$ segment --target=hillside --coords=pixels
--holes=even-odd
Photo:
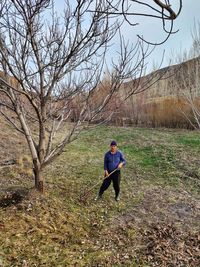
[[[33,190],[34,182],[31,175],[31,165],[24,140],[15,133],[1,120],[0,145],[2,149],[0,172],[0,266],[9,267],[56,266],[54,267],[77,266],[99,267],[120,266],[146,267],[157,266],[161,267],[168,266],[200,267],[200,179],[199,158],[200,148],[199,133],[194,131],[179,130],[102,127],[96,128],[82,134],[78,140],[70,144],[60,158],[45,171],[46,191],[43,196]],[[123,169],[121,185],[121,199],[119,203],[114,201],[114,194],[111,186],[105,193],[103,200],[98,202],[94,201],[102,176],[103,155],[107,151],[111,139],[116,139],[127,160],[127,166]],[[79,197],[99,181],[99,185],[92,190],[85,199]]]
[[[185,96],[191,94],[193,98],[196,98],[196,106],[200,108],[200,92],[199,87],[200,83],[199,79],[200,75],[200,58],[198,57],[184,62],[180,64],[174,65],[160,69],[145,76],[140,78],[140,84],[136,92],[143,91],[138,94],[134,94],[128,98],[126,102],[122,101],[120,111],[122,112],[117,114],[117,118],[113,116],[113,121],[121,121],[120,124],[131,124],[141,126],[155,127],[186,128],[191,128],[191,125],[183,114],[184,112],[193,122],[194,118],[191,112],[191,109]],[[120,92],[121,97],[124,98],[130,92],[134,91],[135,85],[136,87],[138,81],[135,80],[124,83]],[[147,90],[141,91],[149,86],[151,85]]]

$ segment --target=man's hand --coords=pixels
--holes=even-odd
[[[123,163],[119,163],[118,168],[119,169],[121,169],[123,167]]]
[[[109,174],[107,170],[105,170],[104,175],[104,177],[107,177]]]

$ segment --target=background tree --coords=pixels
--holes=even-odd
[[[179,90],[178,96],[185,105],[179,106],[180,111],[189,123],[193,129],[200,130],[200,23],[195,21],[194,26],[192,33],[193,42],[191,47],[189,51],[185,51],[180,54],[176,56],[176,62],[180,63],[179,74],[179,78],[175,82],[177,88],[181,88]]]
[[[43,169],[62,153],[66,145],[77,138],[81,130],[98,120],[102,119],[101,113],[108,104],[113,95],[117,92],[124,81],[130,78],[139,71],[140,76],[145,65],[144,61],[149,54],[149,48],[144,49],[144,44],[141,39],[133,46],[126,45],[119,29],[124,19],[127,20],[129,8],[124,2],[108,1],[79,0],[71,4],[69,0],[65,2],[65,9],[62,15],[56,13],[53,1],[47,0],[12,0],[8,1],[1,1],[0,8],[1,15],[0,20],[0,66],[2,70],[0,80],[1,84],[0,93],[0,112],[9,123],[19,132],[25,136],[32,157],[35,180],[35,187],[42,192],[44,187]],[[97,97],[106,60],[106,53],[112,39],[119,32],[121,46],[117,57],[112,63],[109,80],[109,85],[103,97],[94,102]],[[167,0],[164,8],[161,1],[152,1],[161,8],[160,17],[164,23],[165,19],[174,20],[176,16]],[[60,131],[64,132],[61,140],[56,136]],[[122,8],[122,12],[118,14],[119,3]],[[164,10],[172,14],[167,17]]]

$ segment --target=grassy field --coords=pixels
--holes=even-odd
[[[46,183],[46,190],[44,195],[40,195],[32,188],[34,183],[31,173],[30,159],[23,141],[12,136],[6,147],[4,142],[3,152],[4,158],[0,158],[1,162],[12,155],[17,163],[10,166],[1,166],[0,171],[0,266],[21,266],[25,267],[34,266],[62,267],[69,266],[119,266],[147,267],[154,266],[200,267],[199,253],[200,249],[200,169],[199,165],[200,145],[200,133],[193,131],[158,129],[123,128],[109,127],[99,127],[86,132],[82,133],[79,139],[70,144],[62,155],[45,171]],[[103,160],[104,154],[109,148],[109,143],[113,138],[117,141],[127,160],[127,166],[122,170],[121,193],[121,202],[115,202],[112,185],[105,193],[102,201],[95,202],[94,199],[100,186],[103,174]],[[88,194],[86,198],[81,200],[80,196],[98,182],[100,183]],[[1,140],[7,139],[2,131]],[[17,141],[14,147],[8,145]]]

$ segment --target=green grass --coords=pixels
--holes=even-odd
[[[191,170],[198,175],[199,169],[198,159],[200,154],[198,150],[200,143],[196,132],[158,130],[133,128],[100,127],[82,133],[79,139],[70,144],[59,158],[45,170],[46,184],[46,193],[42,196],[33,191],[24,201],[16,207],[12,206],[6,209],[0,209],[0,225],[3,225],[0,236],[0,257],[5,267],[16,266],[22,266],[23,260],[27,262],[28,266],[63,266],[138,266],[143,267],[152,266],[140,256],[139,260],[137,254],[131,250],[138,245],[139,230],[136,221],[140,222],[140,228],[145,227],[145,219],[140,212],[145,206],[145,201],[149,191],[153,192],[160,187],[156,196],[161,200],[166,189],[166,201],[176,201],[176,195],[172,196],[172,192],[187,191],[195,197],[199,192],[198,178],[192,179],[182,166],[187,166],[187,170]],[[103,175],[103,160],[104,154],[109,148],[111,139],[117,140],[119,148],[124,154],[127,160],[127,166],[122,170],[121,193],[121,200],[119,204],[114,201],[114,193],[111,186],[105,193],[103,201],[95,203],[93,200],[98,191]],[[99,185],[93,189],[84,203],[79,201],[80,195],[99,181]],[[12,180],[16,177],[17,168],[7,173]],[[28,182],[18,179],[18,185],[26,187]],[[149,221],[154,220],[154,214],[149,214]],[[131,215],[135,217],[135,221],[131,221]],[[165,213],[165,206],[161,212]],[[29,186],[32,186],[29,178]]]
[[[200,141],[199,136],[192,136],[188,135],[190,136],[181,136],[177,138],[177,141],[178,143],[187,147],[191,147],[193,148],[200,149]]]

